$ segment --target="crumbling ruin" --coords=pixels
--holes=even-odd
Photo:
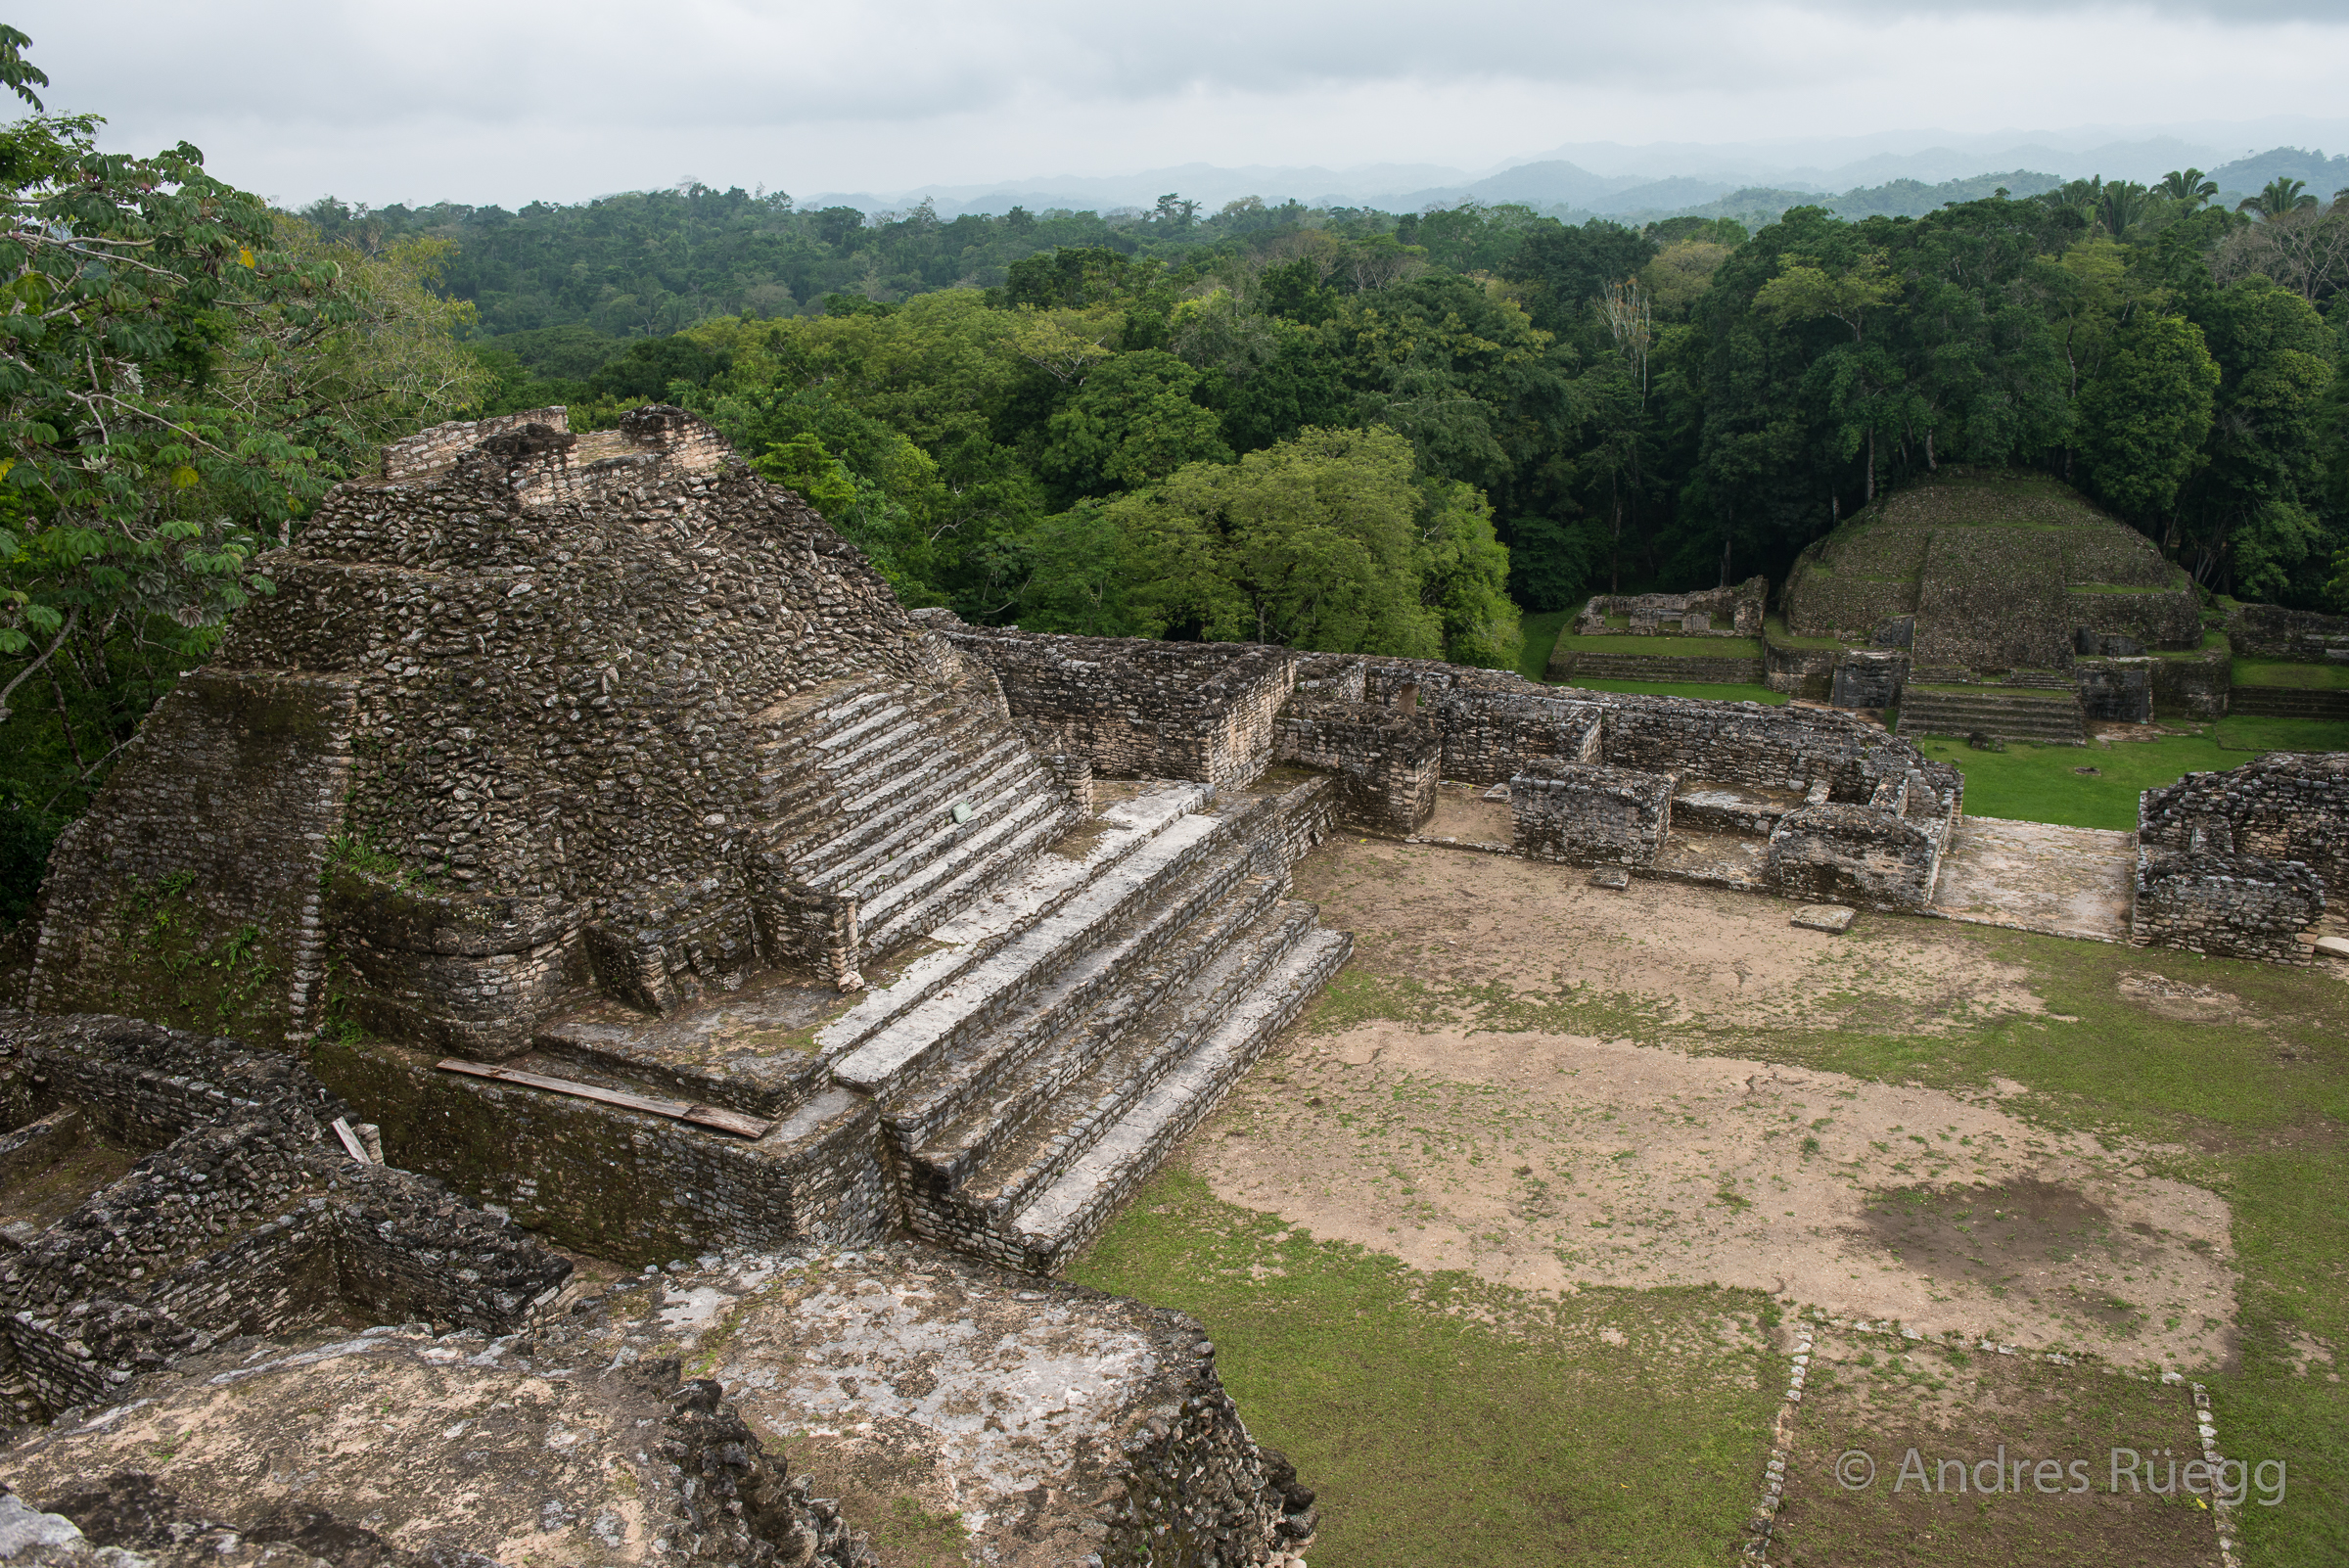
[[[1848,713],[1598,693],[1425,661],[1023,633],[902,609],[859,555],[790,492],[759,480],[697,419],[658,406],[575,438],[556,409],[427,433],[389,451],[381,478],[339,487],[294,545],[266,559],[278,591],[239,615],[216,657],[160,704],[92,810],[59,844],[41,901],[11,1125],[31,1148],[128,1094],[148,1148],[177,1150],[100,1204],[106,1218],[32,1243],[6,1277],[22,1407],[54,1413],[241,1335],[299,1335],[341,1314],[424,1326],[345,1371],[431,1363],[449,1334],[539,1347],[594,1340],[602,1320],[525,1230],[611,1263],[696,1280],[663,1314],[792,1286],[799,1309],[856,1317],[823,1279],[976,1313],[1131,1351],[1115,1476],[1046,1444],[1074,1531],[1111,1562],[1273,1562],[1311,1531],[1310,1495],[1236,1425],[1194,1328],[1040,1284],[1090,1239],[1346,959],[1351,941],[1289,898],[1291,865],[1337,826],[1413,837],[1448,780],[1508,796],[1515,853],[1616,872],[1897,911],[1927,907],[1964,805],[1958,771]],[[2191,864],[2147,861],[2146,941],[2289,926],[2316,873],[2277,872],[2274,898],[2204,892],[2275,848],[2262,807],[2230,817],[2180,798]],[[752,1454],[719,1476],[742,1503],[695,1539],[839,1544],[837,1521],[785,1499]],[[233,1157],[269,1225],[157,1228],[208,1211],[202,1150]],[[955,1337],[919,1312],[843,1337],[861,1363]],[[1736,634],[1761,611],[1754,585],[1677,610]],[[204,1027],[261,1049],[215,1045],[95,1013]],[[733,1352],[745,1366],[792,1338],[779,1319]],[[722,1401],[688,1384],[677,1409],[724,1424]],[[937,1428],[938,1462],[987,1466]],[[376,1128],[386,1170],[343,1139]],[[192,1513],[242,1529],[226,1504],[196,1498]]]
[[[2163,559],[2152,542],[2050,479],[1947,468],[1930,481],[1887,497],[1802,552],[1783,588],[1784,634],[1768,648],[1771,683],[1776,688],[1853,708],[1899,709],[1904,732],[1960,734],[1982,731],[2050,743],[2081,742],[2089,719],[2145,721],[2157,704],[2184,706],[2202,689],[2200,600],[2179,568]]]

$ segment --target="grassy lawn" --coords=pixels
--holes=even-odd
[[[1711,1564],[1725,1560],[1751,1504],[1782,1371],[1781,1360],[1742,1333],[1778,1314],[1758,1292],[1589,1290],[1567,1298],[1510,1290],[1456,1272],[1422,1273],[1359,1246],[1316,1240],[1273,1217],[1216,1201],[1199,1176],[1171,1165],[1132,1203],[1113,1228],[1070,1272],[1082,1283],[1193,1314],[1213,1335],[1220,1371],[1258,1439],[1283,1451],[1319,1495],[1324,1516],[1313,1558],[1354,1568],[1430,1568],[1540,1563]],[[1724,1335],[1745,1342],[1723,1355]]]
[[[2349,750],[2349,723],[2315,720],[2231,717],[2197,735],[2169,735],[2155,741],[2047,747],[2012,741],[2004,753],[1972,751],[1959,739],[1927,736],[1915,738],[1925,756],[1955,764],[1966,779],[1965,809],[1970,814],[2097,828],[2135,830],[2140,792],[2173,782],[2189,771],[2227,771],[2269,750]],[[2096,767],[2095,776],[2076,772],[2081,767]]]
[[[1575,680],[1572,685],[1578,688],[1612,692],[1695,698],[1714,701],[1741,701],[1782,706],[1788,702],[1788,696],[1758,684],[1746,683],[1648,682],[1588,678]]]
[[[1521,620],[1522,641],[1518,671],[1526,680],[1542,681],[1558,637],[1577,613],[1574,609],[1524,615]]]
[[[1614,1039],[1658,1063],[1727,1056],[1838,1079],[1803,1081],[1815,1107],[1842,1116],[1836,1083],[1963,1097],[2138,1165],[2125,1178],[2185,1183],[2225,1200],[2235,1287],[2207,1308],[2234,1325],[2233,1353],[2188,1372],[2208,1385],[2225,1453],[2287,1466],[2287,1502],[2236,1510],[2250,1568],[2318,1568],[2349,1560],[2349,987],[2329,969],[2295,969],[1887,916],[1866,916],[1819,961],[1897,978],[1920,960],[1951,989],[1893,1006],[1868,992],[1789,1011],[1745,984],[1709,998],[1655,956],[1700,939],[1669,908],[1583,943],[1542,944],[1541,961],[1501,975],[1490,938],[1433,949],[1411,880],[1483,860],[1337,841],[1299,868],[1316,896],[1358,933],[1357,959],[1297,1027],[1309,1045],[1380,1021],[1464,1028],[1511,1056],[1570,1035]],[[1193,1164],[1363,1101],[1307,1099],[1298,1045],[1277,1050],[1071,1271],[1083,1282],[1189,1312],[1203,1322],[1253,1432],[1288,1453],[1324,1506],[1316,1563],[1727,1562],[1760,1480],[1779,1360],[1752,1341],[1811,1303],[1704,1284],[1525,1292],[1307,1232],[1266,1210],[1218,1200]],[[1797,1417],[1790,1563],[2216,1561],[2206,1516],[2164,1508],[2148,1525],[2107,1516],[2091,1542],[2031,1502],[1854,1515],[1826,1469],[1854,1422],[1890,1444],[2009,1443],[2012,1452],[2085,1452],[2107,1439],[2188,1445],[2177,1394],[2101,1369],[2150,1370],[2126,1331],[2067,1365],[1995,1364],[1959,1336],[1919,1360],[1894,1336],[1848,1344]],[[1397,1125],[1454,1164],[1498,1150],[1491,1107],[1451,1108],[1439,1081],[1390,1080]],[[1572,1243],[1537,1206],[1480,1220],[1537,1244]],[[1351,895],[1328,867],[1378,861],[1405,881],[1367,879]],[[2038,1005],[2022,1011],[1966,986],[2019,986]],[[1590,1164],[1629,1157],[1568,1142],[1561,1156]],[[1822,1158],[1786,1135],[1783,1172]],[[1688,891],[1690,907],[1768,904]],[[1416,1198],[1406,1184],[1394,1212],[1407,1238]],[[1685,1109],[1663,1079],[1662,1112]]]
[[[1654,634],[1641,636],[1624,635],[1580,635],[1562,632],[1552,643],[1574,651],[1662,657],[1685,657],[1752,660],[1764,656],[1760,639],[1746,638]]]
[[[2279,663],[2257,663],[2238,659],[2232,662],[2233,681],[2237,685],[2329,690],[2349,689],[2349,665]]]
[[[2042,1124],[2159,1144],[2166,1154],[2147,1169],[2217,1191],[2233,1206],[2239,1335],[2235,1363],[2207,1373],[2227,1455],[2284,1460],[2291,1480],[2290,1506],[2238,1509],[2249,1564],[2313,1568],[2349,1560],[2349,1389],[2335,1379],[2349,1358],[2312,1359],[2309,1346],[2349,1349],[2349,1297],[2342,1289],[2349,1245],[2349,990],[2334,973],[2142,950],[2025,934],[1965,930],[2000,959],[2024,965],[2050,1012],[1935,1038],[1835,1034],[1740,1044],[1739,1053],[1772,1056],[1885,1082],[1963,1088],[2010,1079],[2029,1092],[2005,1103]],[[2249,1004],[2236,1022],[2173,1021],[2128,999],[2117,988],[2125,974],[2154,966]]]

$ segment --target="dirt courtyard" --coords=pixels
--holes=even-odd
[[[1299,865],[1297,892],[1359,941],[1350,968],[1189,1142],[1184,1156],[1220,1198],[1404,1260],[1532,1290],[1725,1284],[1843,1317],[2193,1372],[2230,1357],[2235,1294],[2228,1205],[2209,1191],[2144,1170],[2153,1150],[2018,1116],[2009,1082],[1958,1092],[1790,1065],[1782,1041],[1855,1032],[1930,1038],[1999,1019],[2044,1035],[2054,1049],[2080,1021],[2050,1013],[2025,974],[1943,921],[1867,915],[1841,937],[1791,927],[1787,900],[1643,881],[1621,893],[1589,886],[1586,872],[1469,851],[1346,838]],[[2123,991],[2159,1009],[2227,1007],[2151,974]]]

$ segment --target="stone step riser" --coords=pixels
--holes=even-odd
[[[1006,795],[1007,807],[985,818],[975,815],[969,823],[955,824],[907,850],[906,858],[920,869],[898,878],[888,878],[885,868],[848,886],[836,884],[827,891],[849,894],[858,899],[861,920],[879,925],[889,923],[898,913],[921,905],[937,893],[959,881],[966,870],[989,861],[990,853],[1019,839],[1036,824],[1050,822],[1068,814],[1068,804],[1039,777],[1036,788],[1025,795]]]
[[[913,1011],[960,983],[1007,947],[1019,942],[1100,880],[1154,845],[1162,834],[1187,818],[1196,806],[1196,786],[1184,786],[1139,819],[1113,826],[1081,866],[1071,862],[1065,875],[1049,878],[1050,891],[1039,894],[1036,902],[1017,918],[961,948],[917,960],[893,988],[872,994],[824,1033],[820,1048],[826,1061],[845,1059]],[[1028,859],[1029,875],[1043,860],[1040,854]]]
[[[962,1182],[1069,1083],[1088,1071],[1169,995],[1198,977],[1200,958],[1212,965],[1215,953],[1261,919],[1279,901],[1277,887],[1266,878],[1244,889],[1244,864],[1232,875],[1219,874],[1201,888],[1206,901],[1182,900],[1190,909],[1170,912],[1182,928],[1152,943],[1147,952],[1121,956],[1117,978],[1082,1011],[1064,1009],[1047,1034],[942,1092],[884,1110],[883,1126],[917,1183],[943,1192]],[[941,1159],[930,1146],[970,1116],[985,1116],[986,1126]],[[1223,912],[1211,907],[1236,896],[1239,904]],[[1008,1082],[1014,1089],[1009,1096],[1000,1092]]]
[[[1061,1176],[1129,1109],[1160,1083],[1315,929],[1312,910],[1294,906],[1286,912],[1267,911],[1252,924],[1264,927],[1263,940],[1240,939],[1240,952],[1207,985],[1174,1002],[1180,1016],[1136,1020],[1159,1038],[1099,1053],[1118,1058],[1114,1075],[1098,1058],[1087,1072],[1072,1075],[1055,1088],[1055,1097],[1066,1097],[1072,1084],[1080,1099],[1065,1124],[1027,1164],[995,1180],[987,1178],[983,1160],[978,1180],[965,1177],[940,1191],[956,1216],[997,1226]],[[1028,1130],[1049,1100],[1011,1135]],[[1168,1000],[1162,993],[1147,1010],[1157,1012]]]
[[[819,844],[795,862],[803,879],[815,886],[851,887],[905,853],[923,854],[929,847],[942,847],[1038,793],[1055,792],[1054,781],[1016,741],[927,780],[910,781],[902,797],[869,815],[852,815],[854,830]],[[951,822],[952,807],[963,802],[972,807],[971,820],[958,824]]]
[[[1090,1241],[1128,1195],[1156,1171],[1170,1149],[1217,1108],[1280,1029],[1292,1021],[1343,962],[1352,945],[1341,933],[1320,932],[1260,986],[1261,1007],[1252,1006],[1196,1048],[1104,1133],[1054,1186],[1017,1218],[987,1227],[981,1249],[997,1261],[1039,1273],[1053,1273],[1075,1252]],[[1065,1205],[1052,1202],[1062,1183],[1080,1183],[1082,1196]]]
[[[977,1100],[1061,1038],[1179,937],[1202,913],[1235,888],[1245,868],[1238,860],[1218,859],[1191,870],[1116,936],[1047,977],[1036,977],[1005,989],[1005,1004],[989,1027],[959,1029],[931,1050],[924,1071],[889,1099],[883,1113],[884,1126],[900,1150],[918,1149]]]
[[[1187,816],[1167,825],[1140,853],[1096,876],[1089,887],[1033,922],[1016,938],[934,989],[930,995],[836,1050],[837,1070],[852,1087],[887,1098],[898,1094],[936,1058],[943,1038],[991,1027],[1017,1005],[1018,997],[1005,994],[1008,985],[1040,987],[1118,931],[1151,903],[1168,880],[1215,853],[1221,836],[1219,823]],[[954,998],[954,991],[967,989],[978,994]]]
[[[989,860],[973,864],[915,904],[899,908],[893,916],[861,934],[860,957],[877,957],[899,945],[924,937],[957,917],[990,888],[1022,874],[1043,856],[1058,839],[1081,824],[1081,814],[1063,803],[1019,831]]]

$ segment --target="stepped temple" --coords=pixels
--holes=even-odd
[[[1194,1324],[1053,1280],[1347,960],[1351,940],[1291,896],[1294,863],[1335,830],[1416,840],[1450,782],[1505,802],[1510,837],[1475,850],[1840,906],[1928,910],[1965,818],[1958,770],[1854,713],[1585,691],[1427,661],[1025,633],[903,608],[852,545],[687,413],[651,405],[605,432],[572,434],[560,408],[438,428],[389,449],[381,475],[338,487],[293,544],[263,559],[276,590],[238,613],[214,657],[159,703],[90,811],[59,841],[0,1032],[10,1115],[0,1168],[98,1130],[143,1159],[43,1232],[0,1236],[0,1380],[24,1420],[84,1407],[240,1335],[292,1337],[368,1318],[409,1336],[338,1342],[353,1388],[443,1375],[463,1335],[485,1401],[508,1356],[594,1360],[613,1411],[658,1402],[675,1462],[629,1483],[667,1511],[628,1551],[731,1561],[863,1562],[837,1515],[773,1474],[727,1400],[785,1398],[625,1369],[658,1325],[791,1278],[802,1306],[772,1324],[836,1390],[912,1345],[977,1409],[1039,1365],[1122,1366],[1078,1409],[1007,1407],[982,1430],[902,1395],[901,1440],[953,1473],[993,1561],[1275,1564],[1313,1532],[1312,1492],[1245,1432]],[[2081,715],[2118,667],[2199,633],[2192,598],[2146,548],[2018,502],[1993,521],[1940,512],[1931,492],[1808,553],[1786,597],[1789,626],[1835,646],[1836,692],[1897,660],[1912,704],[1945,686]],[[2274,759],[2148,795],[2134,939],[2289,961],[2348,869],[2339,760]],[[1763,631],[1761,585],[1624,608],[1692,638]],[[648,1272],[655,1317],[611,1317],[546,1244]],[[996,1351],[939,1353],[915,1302],[988,1328]],[[759,1418],[797,1430],[819,1417],[779,1404]]]

